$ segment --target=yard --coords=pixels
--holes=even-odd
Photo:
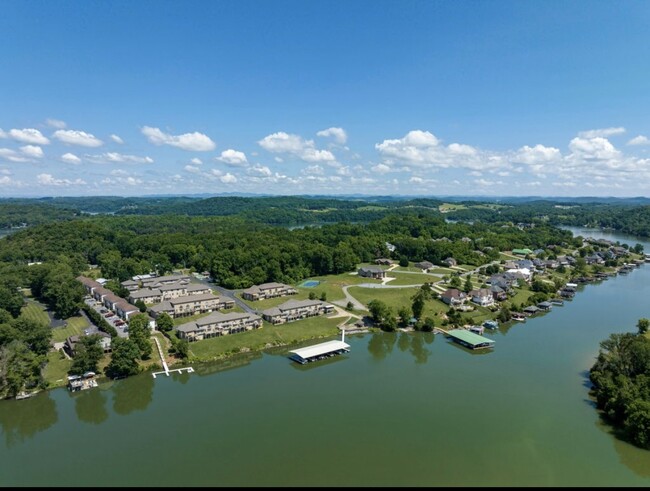
[[[86,317],[80,315],[66,319],[66,325],[62,327],[57,327],[52,329],[52,340],[55,342],[63,342],[69,337],[75,335],[81,335],[84,329],[85,329],[91,326]]]
[[[48,387],[64,387],[67,383],[67,374],[72,364],[72,361],[66,357],[59,351],[51,351],[47,356],[47,363],[43,371],[43,377],[48,383]]]

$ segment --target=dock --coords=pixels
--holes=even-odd
[[[290,354],[289,358],[301,364],[305,364],[349,352],[350,350],[350,345],[344,342],[345,330],[342,330],[342,335],[341,340],[334,340],[321,343],[303,348],[296,349],[289,352]]]
[[[163,354],[162,348],[157,338],[155,336],[154,338],[157,348],[162,364],[164,371],[154,372],[153,371],[152,375],[154,379],[160,374],[164,374],[168,376],[173,372],[183,373],[184,371],[188,373],[194,373],[194,367],[187,367],[175,369],[170,370],[166,361]]]
[[[455,342],[473,350],[480,349],[488,349],[494,347],[495,341],[477,334],[465,329],[454,329],[447,331],[442,331]]]

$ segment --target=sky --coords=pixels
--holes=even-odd
[[[301,0],[65,1],[1,0],[0,18],[0,197],[191,195],[209,193],[442,196],[650,196],[650,1],[464,0]]]

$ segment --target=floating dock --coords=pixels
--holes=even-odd
[[[194,371],[193,367],[180,368],[176,369],[169,369],[168,365],[165,360],[163,353],[162,348],[157,338],[154,336],[154,340],[157,346],[158,351],[164,370],[162,371],[152,373],[153,378],[155,378],[160,374],[164,374],[168,376],[173,372],[183,373],[184,370],[188,373],[193,373]]]
[[[290,354],[289,358],[301,364],[305,364],[349,352],[350,350],[350,345],[344,342],[344,336],[345,332],[343,329],[341,340],[334,340],[321,343],[303,348],[297,349],[289,352]]]
[[[462,345],[471,349],[482,349],[493,348],[495,341],[464,329],[454,329],[446,331],[446,335],[452,338],[452,340]]]

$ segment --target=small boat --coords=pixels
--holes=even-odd
[[[29,398],[35,395],[35,392],[23,392],[25,391],[18,393],[15,397],[16,400],[20,400]]]
[[[469,328],[470,331],[480,335],[482,335],[484,331],[484,327],[482,326],[476,326],[474,325]]]
[[[513,313],[511,317],[512,319],[513,320],[522,322],[526,322],[526,316],[523,314],[517,313]]]
[[[487,320],[483,323],[483,327],[490,329],[498,329],[499,325],[497,321],[495,320]]]

